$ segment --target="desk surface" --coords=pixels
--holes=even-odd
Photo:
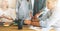
[[[36,30],[32,30],[27,27],[29,26],[24,26],[22,30],[18,30],[17,28],[19,27],[15,26],[12,26],[6,27],[0,26],[0,31],[34,31]],[[53,30],[52,29],[52,31],[53,31]]]

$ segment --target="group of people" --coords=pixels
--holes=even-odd
[[[4,22],[4,26],[8,26],[13,23],[14,20],[16,21],[17,20],[18,21],[18,29],[22,29],[23,23],[26,24],[33,26],[34,23],[31,20],[34,19],[33,21],[35,21],[35,19],[38,19],[40,21],[38,22],[40,27],[41,26],[43,30],[43,31],[49,31],[50,29],[52,29],[51,27],[54,27],[56,30],[60,31],[59,27],[60,27],[60,21],[59,21],[60,20],[60,9],[59,8],[60,8],[60,4],[59,4],[60,2],[59,2],[60,0],[16,0],[16,10],[15,9],[9,8],[9,6],[8,6],[8,0],[4,0],[2,1],[1,8],[0,8],[0,22]],[[33,24],[32,23],[33,23]],[[32,24],[32,25],[31,24]]]
[[[39,0],[33,0],[37,2],[34,3],[34,7],[35,9],[33,10],[33,16],[32,17],[34,17],[35,16],[35,18],[38,18],[41,21],[39,22],[41,27],[41,26],[43,31],[48,31],[53,28],[52,27],[55,29],[55,31],[60,31],[60,0],[45,0],[46,2],[44,2],[44,3],[46,3],[46,4],[43,4],[43,3],[41,4],[41,2],[43,2],[44,0],[42,0],[41,2],[39,2]],[[30,25],[32,22],[30,22],[30,23],[28,22],[28,23],[26,22],[27,24],[29,23]],[[41,5],[43,4],[43,7]],[[41,7],[41,9],[39,7]],[[40,3],[40,5],[39,4]],[[40,16],[42,16],[40,17]],[[37,3],[37,4],[36,3]],[[38,9],[39,8],[39,9]],[[41,10],[42,10],[42,11]],[[40,11],[41,11],[41,12]],[[35,20],[34,21],[35,21]]]

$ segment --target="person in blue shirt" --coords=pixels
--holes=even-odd
[[[32,10],[30,2],[29,2],[26,0],[17,0],[16,5],[16,10],[17,18],[16,18],[18,21],[18,29],[22,29],[23,23],[27,23],[24,21],[28,21],[31,20],[30,13],[31,11],[32,13]]]

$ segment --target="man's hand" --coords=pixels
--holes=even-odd
[[[39,20],[35,15],[33,18],[32,16],[32,20],[31,25],[36,26],[40,26]]]
[[[30,25],[31,24],[31,20],[24,20],[24,23]]]
[[[38,22],[33,22],[31,23],[34,27],[35,26],[39,27],[40,25],[40,23]]]

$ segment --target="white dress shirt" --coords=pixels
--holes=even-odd
[[[9,9],[5,10],[0,9],[0,15],[1,17],[4,13],[5,16],[10,16],[14,21],[16,17],[16,14],[15,9],[7,8]],[[13,21],[9,21],[9,20],[5,18],[1,18],[2,22],[11,22]]]
[[[46,19],[47,23],[47,28],[44,29],[46,30],[42,29],[44,30],[42,31],[49,31],[51,28],[52,25],[54,27],[56,31],[60,31],[60,0],[57,0],[57,3],[54,9],[53,8],[52,16],[51,14],[50,19],[49,17],[47,21]]]

